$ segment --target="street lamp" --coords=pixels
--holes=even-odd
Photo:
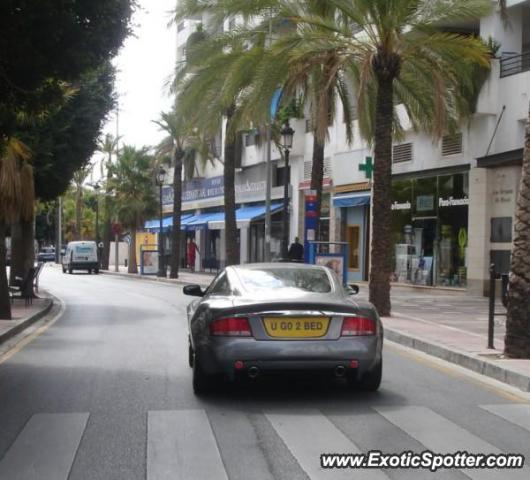
[[[288,256],[289,236],[289,161],[290,150],[293,144],[294,130],[290,127],[288,119],[281,131],[282,141],[282,146],[284,150],[285,164],[283,175],[284,192],[283,201],[283,215],[282,219],[283,227],[282,252],[282,258],[286,260]]]
[[[160,209],[159,228],[159,234],[158,238],[159,248],[158,277],[166,277],[166,272],[164,262],[164,256],[163,231],[163,211],[162,192],[162,188],[164,183],[166,171],[161,164],[156,175],[156,184],[159,188],[159,205]]]

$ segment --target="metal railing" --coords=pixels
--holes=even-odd
[[[507,55],[500,60],[500,76],[501,78],[516,74],[527,71],[530,71],[530,51],[526,51],[521,54],[513,54]]]

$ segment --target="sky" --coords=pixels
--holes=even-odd
[[[176,38],[175,27],[166,28],[170,18],[169,13],[176,5],[175,0],[139,0],[140,9],[133,16],[134,36],[127,38],[115,62],[118,70],[116,88],[119,98],[119,134],[121,138],[120,145],[125,143],[138,147],[155,145],[164,138],[164,134],[152,121],[158,119],[161,111],[168,111],[171,107],[172,101],[163,85],[171,75],[175,64],[176,46]],[[112,113],[107,124],[104,128],[104,133],[116,134],[116,114]],[[98,160],[100,155],[95,155]]]

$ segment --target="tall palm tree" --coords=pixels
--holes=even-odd
[[[0,154],[0,319],[11,319],[11,309],[9,296],[8,281],[6,274],[6,258],[5,237],[7,225],[19,220],[28,221],[34,216],[34,189],[32,169],[30,163],[31,153],[27,146],[16,138],[12,137],[2,143]]]
[[[122,224],[130,230],[131,240],[129,251],[129,258],[128,273],[137,273],[136,242],[136,230],[142,227],[146,219],[155,214],[158,206],[154,186],[154,165],[153,156],[149,154],[147,148],[136,149],[134,146],[124,145],[120,153],[118,161],[112,165],[112,172],[111,185],[115,192],[116,207],[118,216]]]
[[[171,236],[171,253],[170,278],[178,278],[178,274],[180,258],[181,215],[182,205],[182,185],[183,169],[185,178],[192,178],[199,167],[197,160],[201,160],[200,167],[204,167],[211,158],[207,143],[195,128],[185,122],[182,116],[174,110],[170,112],[162,112],[160,120],[154,122],[169,135],[159,144],[157,151],[158,155],[163,156],[170,155],[173,172],[173,226]]]
[[[104,214],[103,235],[103,248],[101,262],[101,269],[108,269],[109,264],[110,246],[112,234],[111,227],[112,205],[112,199],[110,193],[110,175],[113,155],[117,153],[119,138],[115,138],[112,134],[106,134],[98,143],[98,151],[105,155],[105,160],[100,163],[100,178],[105,180],[105,191],[104,206],[103,210]]]
[[[75,186],[76,198],[76,216],[74,236],[75,240],[82,240],[82,229],[83,207],[84,184],[92,171],[93,165],[91,164],[87,164],[76,171],[73,176],[73,181]]]

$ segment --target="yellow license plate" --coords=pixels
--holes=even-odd
[[[321,317],[268,317],[263,320],[266,332],[270,336],[276,338],[315,338],[324,336],[327,332],[329,324],[329,318]]]

